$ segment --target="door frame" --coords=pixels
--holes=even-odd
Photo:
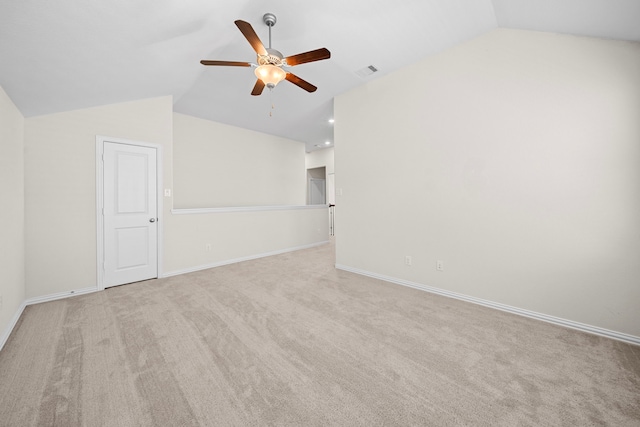
[[[103,213],[104,199],[104,165],[103,161],[104,149],[104,144],[108,142],[156,149],[156,176],[158,232],[157,237],[157,276],[159,279],[162,275],[163,234],[164,224],[163,199],[163,158],[162,145],[119,138],[96,135],[96,240],[97,244],[96,271],[96,286],[97,290],[104,290],[104,263],[105,259],[104,246],[104,217]]]

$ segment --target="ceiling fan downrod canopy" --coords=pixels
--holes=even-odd
[[[268,26],[269,30],[269,49],[271,49],[272,40],[271,39],[271,28],[276,25],[277,20],[276,16],[272,13],[265,13],[263,16],[263,22]]]

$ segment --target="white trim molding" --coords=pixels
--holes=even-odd
[[[2,350],[18,322],[25,308],[30,305],[57,300],[70,297],[91,293],[99,291],[96,287],[89,287],[80,289],[69,291],[38,297],[28,299],[23,302],[18,309],[11,320],[11,321],[6,329],[0,337],[0,351]]]
[[[38,297],[28,299],[23,302],[17,310],[7,328],[0,337],[0,351],[1,351],[19,320],[26,306],[57,300],[76,296],[86,294],[103,291],[103,288],[95,287],[89,287],[76,290],[67,291]],[[328,244],[329,240],[321,242],[264,253],[247,256],[218,262],[167,273],[157,278],[165,278],[221,266],[251,260],[281,254]]]
[[[188,268],[165,273],[162,277],[165,278],[175,276],[222,266],[271,256],[319,246],[330,243],[328,240],[311,244],[264,253],[251,255],[243,257],[226,260]]]
[[[18,309],[12,318],[9,324],[5,330],[0,338],[0,352],[8,340],[11,334],[24,310],[26,306],[26,302],[23,302]]]
[[[88,287],[74,290],[52,294],[28,299],[24,302],[26,306],[47,302],[66,298],[75,296],[97,292],[102,290],[95,287]]]
[[[326,209],[329,205],[276,205],[272,206],[250,206],[228,207],[204,208],[176,208],[171,210],[171,214],[181,215],[202,214],[219,213],[242,212],[258,212],[269,211],[292,210]]]
[[[636,345],[640,345],[640,337],[635,336],[602,328],[573,321],[504,304],[478,298],[425,285],[418,283],[379,274],[339,264],[335,264],[336,269],[345,271],[416,289],[439,295],[464,301],[522,316],[589,333]]]

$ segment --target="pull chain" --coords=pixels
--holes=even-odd
[[[273,100],[273,93],[272,89],[269,89],[269,101],[271,105],[271,108],[269,112],[269,116],[272,117],[275,109],[275,106]]]

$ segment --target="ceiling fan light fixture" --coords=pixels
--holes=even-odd
[[[263,16],[263,22],[269,27],[269,48],[265,47],[250,23],[240,20],[233,21],[254,50],[257,56],[257,65],[249,62],[235,61],[201,60],[201,65],[213,66],[256,67],[254,71],[257,80],[250,95],[255,96],[261,95],[265,86],[271,90],[282,80],[286,80],[304,90],[310,93],[317,91],[317,87],[290,72],[285,71],[281,67],[292,67],[298,65],[328,59],[332,56],[327,48],[322,48],[286,57],[279,51],[271,47],[271,28],[276,24],[276,18],[274,14],[268,13]]]
[[[286,77],[286,72],[280,67],[268,64],[258,66],[255,70],[256,77],[263,81],[267,87],[271,88],[275,86]]]

